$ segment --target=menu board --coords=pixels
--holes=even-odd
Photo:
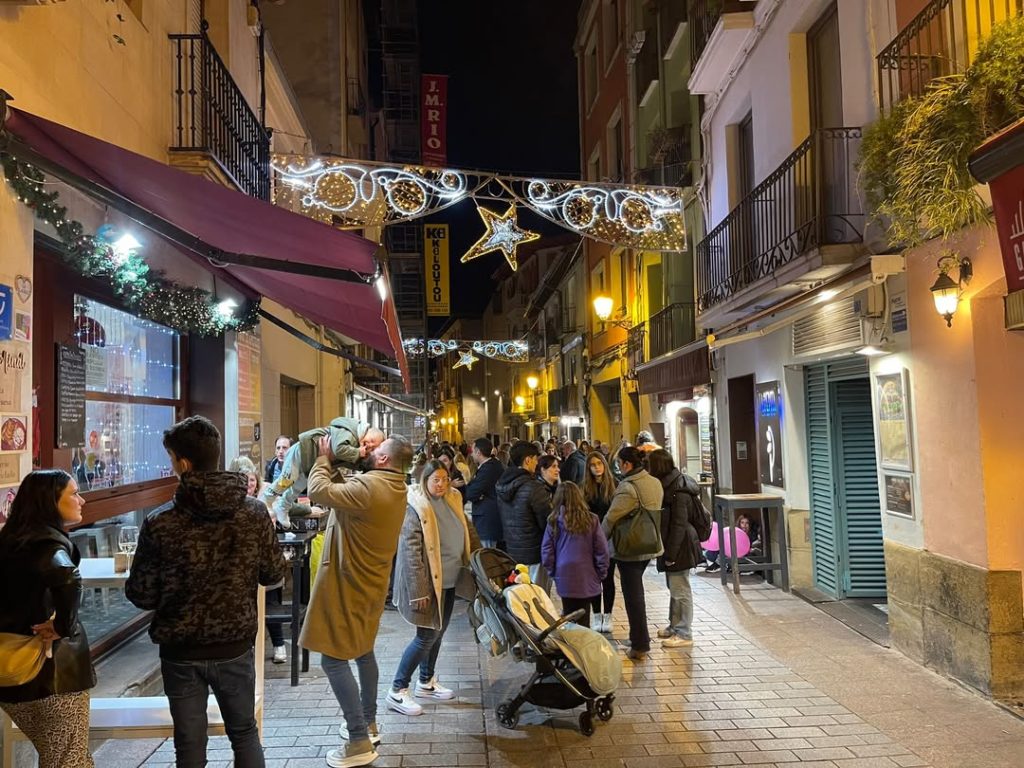
[[[85,443],[86,407],[86,356],[84,350],[76,346],[56,344],[56,406],[57,410],[56,429],[56,443],[58,448],[74,448],[83,447]]]

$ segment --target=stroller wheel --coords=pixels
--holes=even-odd
[[[596,713],[599,719],[603,721],[610,721],[614,713],[613,704],[611,698],[604,698],[597,701],[596,706]]]
[[[519,720],[519,716],[518,711],[513,710],[512,703],[507,701],[498,705],[496,709],[496,715],[501,725],[506,728],[511,729],[515,729]]]
[[[579,727],[582,734],[589,737],[593,735],[595,731],[592,715],[588,710],[579,715]]]

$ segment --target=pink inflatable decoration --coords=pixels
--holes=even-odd
[[[719,548],[718,529],[717,521],[713,521],[709,538],[705,541],[700,542],[700,545],[703,550],[711,552],[718,552]]]
[[[750,551],[751,546],[748,534],[740,528],[736,528],[735,533],[737,551],[736,556],[739,558],[746,556]],[[730,528],[723,528],[724,542],[724,553],[727,558],[731,558],[732,554],[730,538]]]

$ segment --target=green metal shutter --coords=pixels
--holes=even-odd
[[[834,382],[832,395],[835,412],[835,464],[838,510],[844,536],[844,592],[851,597],[873,597],[886,595],[886,579],[872,412],[870,383],[868,379],[852,379]]]
[[[832,446],[829,413],[829,391],[826,365],[805,368],[805,382],[807,405],[808,447],[811,538],[814,582],[817,588],[833,597],[840,597],[840,588],[834,480],[833,475]]]

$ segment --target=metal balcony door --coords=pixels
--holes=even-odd
[[[885,596],[886,586],[870,385],[866,364],[859,359],[806,368],[805,375],[807,406],[808,450],[813,574],[815,585],[819,590],[836,598]]]

